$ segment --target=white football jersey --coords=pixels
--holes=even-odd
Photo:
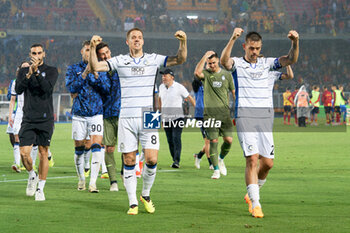
[[[269,81],[270,72],[282,68],[277,58],[258,58],[256,63],[249,63],[242,57],[233,57],[234,65],[232,68],[232,73],[235,85],[236,105],[235,117],[269,117],[271,110],[271,91],[273,87]]]
[[[160,67],[166,67],[167,56],[158,55],[154,53],[150,54],[145,53],[141,58],[134,58],[129,55],[131,54],[115,56],[107,61],[111,70],[116,70],[119,76],[121,91],[121,105],[120,118],[135,117],[142,117],[142,110],[148,109],[153,111],[153,104],[155,89],[155,85],[157,73]]]
[[[16,114],[23,114],[24,97],[24,93],[23,92],[20,96],[19,94],[18,96],[15,90],[16,81],[15,79],[11,87],[11,95],[17,95],[17,105],[16,110]]]

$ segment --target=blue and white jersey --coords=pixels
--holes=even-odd
[[[116,70],[119,76],[121,89],[121,105],[120,118],[137,117],[142,117],[142,108],[153,110],[154,94],[155,82],[159,67],[166,67],[167,56],[158,55],[154,53],[150,54],[144,53],[142,57],[138,58],[132,58],[129,54],[116,56],[107,61],[111,71]]]
[[[103,113],[103,117],[106,118],[115,117],[119,117],[121,101],[121,96],[120,83],[118,73],[114,71],[109,71],[111,72],[107,72],[107,76],[110,80],[111,84],[110,93],[109,95],[103,96],[103,102],[104,104],[103,109],[104,109]]]
[[[12,96],[16,96],[16,101],[17,103],[14,109],[14,113],[15,111],[17,115],[21,115],[23,114],[24,98],[24,93],[23,93],[19,95],[16,93],[15,88],[16,84],[16,80],[13,80],[13,82],[11,88],[11,94]]]
[[[236,101],[235,106],[236,110],[235,113],[235,117],[269,117],[271,110],[271,91],[272,89],[270,79],[270,72],[282,68],[277,58],[258,58],[256,63],[249,63],[242,57],[233,57],[234,65],[232,68],[235,90]]]
[[[203,118],[204,104],[204,100],[203,96],[204,92],[203,85],[201,85],[198,90],[199,91],[195,92],[195,97],[196,103],[194,116],[196,117],[194,118]]]
[[[103,114],[103,105],[102,96],[106,96],[109,95],[110,89],[110,79],[107,77],[106,72],[99,72],[98,74],[99,76],[97,80],[94,75],[90,73],[85,79],[82,78],[82,74],[86,68],[87,64],[82,61],[80,63],[68,66],[66,74],[66,86],[68,91],[73,94],[79,94],[73,99],[72,112],[72,116],[79,116],[88,117]]]

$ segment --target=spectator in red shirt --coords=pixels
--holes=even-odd
[[[326,115],[326,125],[329,125],[331,121],[330,116],[331,111],[332,113],[332,93],[329,91],[328,90],[326,86],[324,86],[324,90],[322,96],[322,100],[324,107]]]

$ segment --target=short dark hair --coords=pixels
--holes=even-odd
[[[82,42],[82,47],[85,47],[86,45],[90,45],[90,40],[86,40]]]
[[[128,38],[131,32],[136,31],[140,31],[142,34],[143,36],[143,31],[139,28],[135,27],[131,29],[127,32],[126,37],[127,38]]]
[[[108,44],[103,42],[99,43],[96,47],[96,52],[97,54],[99,50],[105,47],[109,48]]]
[[[44,48],[42,44],[38,43],[35,43],[31,45],[30,49],[36,47],[41,47],[44,51]]]
[[[216,52],[210,56],[209,57],[208,59],[217,58],[219,58],[217,53]]]
[[[290,91],[290,87],[287,87],[286,90],[289,91]]]
[[[252,31],[250,33],[249,31],[245,38],[246,43],[248,40],[255,41],[262,41],[262,37],[258,32]]]

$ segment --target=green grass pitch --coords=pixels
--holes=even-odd
[[[0,232],[164,232],[269,232],[318,232],[350,232],[350,132],[307,132],[295,130],[295,126],[289,126],[294,132],[274,132],[276,151],[275,165],[268,177],[267,182],[261,190],[261,201],[265,217],[261,219],[255,219],[250,216],[243,198],[246,192],[244,177],[245,161],[235,133],[233,146],[225,161],[228,171],[228,175],[217,180],[210,180],[211,173],[206,160],[202,160],[200,170],[195,169],[193,156],[202,146],[203,142],[199,132],[184,132],[182,139],[183,145],[181,167],[178,171],[170,168],[171,162],[165,135],[161,133],[161,148],[159,153],[158,172],[151,196],[157,211],[153,214],[146,213],[142,203],[139,203],[139,214],[135,216],[127,216],[128,203],[127,194],[118,175],[119,192],[109,192],[109,180],[98,179],[99,194],[92,194],[87,191],[80,192],[76,190],[78,180],[75,171],[73,157],[74,150],[70,124],[56,124],[51,148],[55,161],[55,167],[50,168],[45,190],[46,202],[35,202],[33,197],[27,197],[25,193],[27,172],[16,174],[11,169],[13,157],[5,125],[0,125],[0,143],[1,147],[0,166]],[[120,154],[116,153],[118,173],[120,168]],[[275,125],[280,128],[282,119],[276,119]],[[139,196],[142,182],[139,178],[138,191]]]

